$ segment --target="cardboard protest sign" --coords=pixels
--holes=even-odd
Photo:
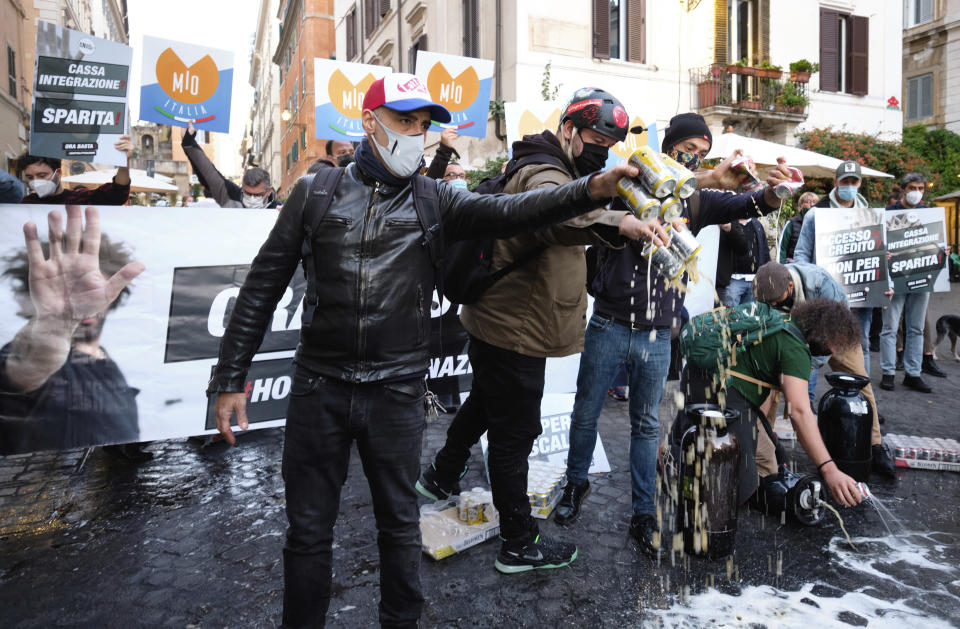
[[[887,249],[891,255],[887,263],[889,275],[893,282],[895,293],[928,292],[949,292],[946,246],[945,212],[942,207],[894,210],[885,211],[885,222]]]
[[[129,69],[132,58],[132,48],[118,43],[41,21],[37,25],[37,53],[29,153],[33,155],[123,166],[127,165],[127,154],[114,148],[115,143],[128,127],[126,111]]]
[[[129,292],[98,322],[83,325],[96,336],[107,358],[96,360],[75,351],[66,364],[37,389],[29,393],[13,389],[6,360],[11,342],[29,321],[31,300],[23,232],[24,223],[35,222],[42,242],[47,240],[47,212],[65,213],[63,206],[0,204],[0,349],[0,403],[0,455],[190,436],[214,432],[213,399],[204,394],[218,355],[219,344],[252,261],[279,214],[274,210],[160,207],[98,207],[101,229],[110,239],[100,242],[101,268],[112,273],[128,262],[139,261],[147,268],[129,284]],[[284,423],[294,373],[293,356],[299,339],[306,282],[299,268],[282,295],[244,383],[251,428],[278,426]],[[442,325],[432,325],[435,336],[427,386],[435,393],[469,387],[472,372],[466,357],[465,339],[446,339],[448,325],[457,318],[456,308],[443,308],[434,296],[433,320],[443,319]],[[437,328],[442,326],[445,338],[441,348]],[[211,239],[210,233],[222,234],[223,238]]]
[[[486,135],[494,61],[423,51],[417,53],[416,66],[416,74],[427,86],[432,99],[450,111],[452,118],[451,123],[441,124],[435,122],[430,130],[441,131],[445,128],[454,127],[459,135],[482,138]]]
[[[198,130],[229,133],[234,57],[232,52],[183,42],[144,36],[139,119],[169,125],[185,127],[192,122]]]
[[[851,307],[876,307],[886,304],[886,297],[882,294],[887,290],[886,255],[883,234],[883,210],[878,208],[816,208],[816,215],[816,263],[827,270],[844,288]]]
[[[524,135],[540,133],[545,130],[555,131],[558,127],[561,111],[560,105],[554,102],[542,101],[530,103],[507,102],[504,106],[504,112],[508,149],[511,153],[513,143],[522,139]]]
[[[363,99],[367,90],[374,81],[393,71],[387,66],[342,62],[326,59],[314,58],[315,110],[315,138],[355,142],[361,140],[364,135],[360,122]]]

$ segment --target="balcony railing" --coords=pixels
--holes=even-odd
[[[802,76],[792,76],[779,70],[768,70],[743,66],[719,64],[690,69],[694,108],[701,111],[713,107],[727,107],[747,113],[754,111],[760,113],[769,113],[806,119],[809,100],[806,79]]]

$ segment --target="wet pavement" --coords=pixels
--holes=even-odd
[[[630,627],[655,626],[711,627],[920,626],[960,627],[960,473],[901,469],[896,482],[872,480],[870,489],[904,525],[889,536],[876,510],[865,506],[841,511],[857,550],[848,547],[834,518],[817,527],[804,527],[741,508],[733,562],[688,558],[656,565],[638,551],[628,536],[630,493],[627,453],[629,432],[626,404],[608,400],[599,425],[612,472],[590,478],[593,486],[579,523],[567,530],[542,521],[541,531],[579,544],[580,556],[570,568],[507,576],[492,568],[499,545],[493,540],[438,562],[423,556],[422,578],[427,600],[421,627]],[[267,429],[244,435],[237,448],[186,441],[156,442],[149,447],[155,459],[139,465],[120,462],[96,448],[80,468],[83,452],[49,453],[0,458],[0,627],[270,627],[278,625],[282,596],[283,490],[280,469],[283,429]],[[355,451],[334,537],[334,596],[327,621],[330,627],[376,627],[378,559],[370,497]],[[946,342],[939,352],[947,380],[924,376],[935,392],[922,395],[899,386],[895,392],[877,391],[885,432],[960,438],[960,364],[947,358]],[[444,441],[445,420],[427,427],[422,457],[425,464]],[[930,305],[935,315],[960,312],[956,285],[953,295],[936,295]],[[484,485],[480,448],[476,447],[464,486]],[[814,470],[802,450],[787,448],[800,471]],[[661,410],[661,418],[674,415],[671,387]],[[879,354],[873,354],[874,383],[879,380]]]

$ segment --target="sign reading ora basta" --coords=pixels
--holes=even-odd
[[[34,155],[123,166],[127,164],[127,154],[114,148],[114,144],[127,130],[126,112],[129,69],[133,50],[125,45],[41,21],[37,23],[37,53],[29,153]]]
[[[887,299],[884,294],[888,287],[885,261],[886,249],[884,245],[883,210],[875,208],[816,208],[816,263],[826,269],[844,288],[851,307],[875,307],[884,305]]]

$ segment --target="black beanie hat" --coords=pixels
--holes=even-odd
[[[674,145],[685,139],[693,137],[700,137],[707,140],[712,147],[712,135],[703,117],[699,114],[690,112],[676,115],[671,119],[664,136],[662,144],[662,150],[666,152],[671,150]]]

